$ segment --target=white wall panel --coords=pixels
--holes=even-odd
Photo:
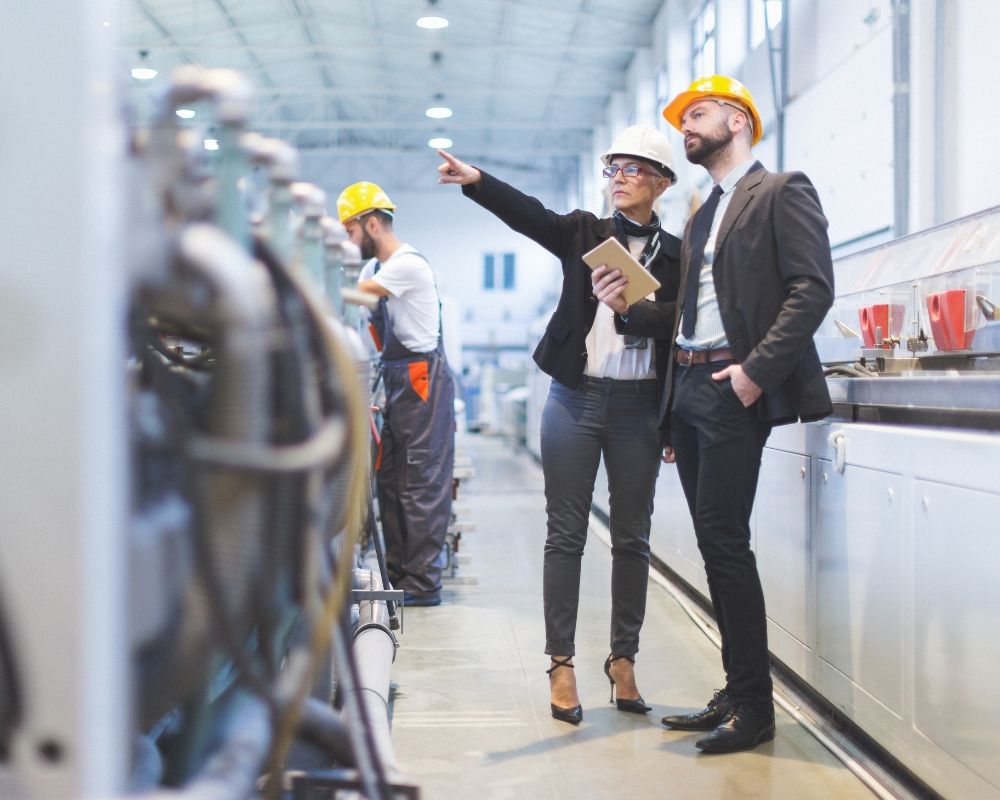
[[[747,4],[745,0],[718,0],[718,60],[720,71],[725,74],[734,74],[738,72],[746,55],[748,34]]]
[[[656,88],[655,81],[656,73],[651,48],[640,48],[636,52],[627,74],[627,81],[631,103],[630,124],[642,124],[655,126],[659,110],[656,106]]]
[[[789,84],[789,94],[794,98],[812,89],[815,84],[821,83],[858,55],[872,40],[891,33],[891,0],[790,0],[789,19],[792,36],[790,51],[791,70]],[[891,69],[887,74],[873,73],[864,80],[853,82],[843,78],[839,80],[861,95],[870,89],[870,81],[891,80]],[[849,115],[851,106],[834,108]]]
[[[997,32],[1000,28],[1000,4],[992,0],[947,0],[945,7],[948,19],[946,31],[954,35],[954,39],[946,39],[945,67],[946,75],[942,100],[945,105],[943,116],[945,131],[943,172],[951,177],[946,188],[944,212],[946,221],[1000,204],[1000,166],[996,158],[996,132],[1000,108],[1000,87],[997,82]]]
[[[834,246],[866,235],[891,225],[893,216],[891,30],[885,29],[804,95],[788,105],[786,119],[786,168],[807,172],[816,187],[830,224],[830,240]]]

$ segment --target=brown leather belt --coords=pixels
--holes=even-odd
[[[681,348],[677,348],[675,352],[675,360],[677,364],[684,366],[688,366],[726,360],[734,360],[734,356],[729,348],[723,348],[711,350],[689,350]]]

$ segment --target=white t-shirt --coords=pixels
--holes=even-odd
[[[654,353],[655,341],[648,337],[645,349],[626,349],[624,336],[618,334],[615,327],[614,312],[605,303],[598,303],[594,322],[586,339],[587,361],[584,374],[592,377],[628,380],[655,378]],[[637,260],[646,243],[646,237],[628,237],[629,250]],[[646,299],[654,299],[652,292]]]
[[[432,351],[437,347],[440,324],[439,300],[432,271],[428,263],[411,245],[403,244],[382,264],[378,272],[374,271],[376,260],[369,261],[362,270],[360,280],[373,280],[388,291],[387,313],[396,337],[406,347],[414,352],[423,353]]]

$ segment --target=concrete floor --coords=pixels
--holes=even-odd
[[[636,668],[639,688],[653,710],[646,716],[622,713],[608,703],[609,687],[601,667],[607,654],[610,605],[610,550],[592,534],[584,559],[577,639],[576,674],[585,720],[576,728],[550,717],[541,602],[541,566],[545,524],[541,469],[526,455],[493,438],[469,436],[459,445],[472,459],[477,475],[461,487],[460,504],[468,506],[478,529],[463,536],[458,577],[446,581],[442,607],[406,610],[401,645],[393,670],[392,738],[400,768],[421,787],[423,800],[507,799],[560,800],[731,798],[871,798],[875,795],[779,708],[776,740],[754,751],[724,756],[703,756],[692,744],[700,734],[669,731],[658,724],[664,714],[700,708],[723,683],[718,651],[665,590],[650,581],[646,620]]]

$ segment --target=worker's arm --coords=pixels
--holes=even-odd
[[[359,281],[357,288],[361,291],[373,294],[379,297],[387,297],[390,293],[385,287],[373,279],[368,279]]]

